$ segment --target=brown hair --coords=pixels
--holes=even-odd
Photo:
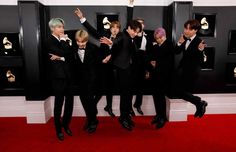
[[[193,19],[195,20],[188,20],[186,23],[185,21],[184,28],[188,28],[188,25],[191,30],[199,30],[201,26],[199,22],[200,21]]]
[[[142,18],[136,18],[135,21],[136,19],[139,23],[140,21],[144,23],[144,19]]]
[[[110,27],[112,28],[116,26],[120,29],[121,29],[121,25],[119,21],[112,21]]]
[[[78,38],[82,38],[84,42],[85,41],[88,41],[89,37],[89,36],[88,32],[82,29],[82,30],[77,31],[75,35],[75,39],[77,40]]]

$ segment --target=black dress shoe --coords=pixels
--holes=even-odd
[[[72,136],[72,132],[70,128],[64,128],[65,133],[70,136]]]
[[[206,106],[207,108],[208,104],[206,101],[201,101],[201,103],[198,107],[197,105],[197,110],[194,116],[197,117],[202,118],[204,115],[206,111]]]
[[[95,132],[97,128],[98,124],[98,120],[96,120],[88,123],[87,132],[90,134]]]
[[[206,112],[206,108],[208,104],[206,101],[200,101],[202,102],[199,113],[198,114],[199,118],[202,118]]]
[[[163,128],[166,123],[166,119],[162,118],[159,117],[158,122],[156,124],[156,128],[158,129]]]
[[[136,108],[138,113],[142,115],[144,115],[143,111],[142,111],[141,107],[138,107]]]
[[[64,139],[64,136],[62,132],[56,134],[58,139],[61,141],[65,140]]]
[[[119,118],[119,122],[123,128],[129,131],[132,131],[132,127],[128,120],[126,119]]]
[[[164,127],[164,126],[167,121],[167,119],[160,116],[156,116],[152,119],[151,123],[152,125],[156,124],[156,128],[159,129],[163,127]]]
[[[112,108],[105,107],[104,109],[107,113],[108,111],[108,113],[111,117],[115,117],[115,115],[112,110]]]
[[[135,117],[136,116],[134,111],[133,110],[132,108],[130,111],[130,116]]]

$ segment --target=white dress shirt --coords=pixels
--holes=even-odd
[[[146,49],[147,41],[146,37],[146,33],[144,31],[142,35],[141,47],[138,49],[145,51]]]
[[[85,50],[86,49],[78,49],[78,54],[80,59],[82,63],[84,62]]]
[[[188,39],[190,39],[191,40],[187,40],[185,46],[185,50],[187,50],[192,41],[196,36],[196,34]]]

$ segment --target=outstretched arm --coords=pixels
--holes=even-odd
[[[134,3],[133,5],[134,1],[135,0],[129,0],[129,3],[127,7],[127,24],[126,24],[127,26],[128,22],[132,20],[133,18],[133,11]]]
[[[78,7],[75,11],[75,13],[79,18],[81,23],[88,31],[91,35],[97,39],[100,39],[101,35],[99,33],[87,20],[84,16],[82,12]]]

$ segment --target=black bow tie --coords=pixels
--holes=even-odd
[[[79,48],[79,50],[85,50],[85,48]]]
[[[110,37],[110,40],[113,41],[114,41],[115,38],[114,37]]]
[[[191,39],[189,38],[184,37],[185,41],[191,41]]]

